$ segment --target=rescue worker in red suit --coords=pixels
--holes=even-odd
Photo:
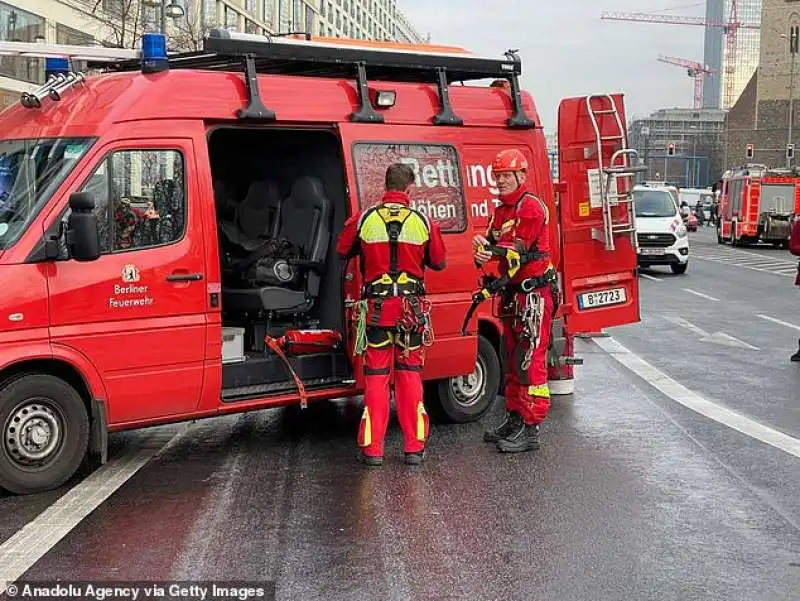
[[[424,360],[423,334],[430,325],[424,286],[424,271],[426,267],[439,271],[445,268],[445,248],[439,228],[424,215],[410,207],[409,193],[415,181],[414,171],[407,165],[396,163],[387,168],[385,179],[385,192],[380,203],[348,219],[338,240],[337,251],[344,260],[360,254],[364,286],[362,297],[367,303],[364,409],[357,437],[364,463],[371,466],[381,466],[384,452],[384,440],[389,420],[391,375],[393,371],[396,410],[403,435],[406,464],[416,465],[422,463],[429,430],[428,417],[424,407],[421,372]]]
[[[526,181],[527,161],[519,150],[509,149],[499,153],[492,164],[501,203],[492,216],[485,236],[477,235],[473,238],[475,261],[480,267],[494,258],[484,247],[490,244],[516,250],[520,256],[520,267],[503,293],[503,339],[506,362],[506,417],[500,425],[484,434],[485,442],[495,442],[500,451],[513,453],[539,449],[539,424],[546,418],[550,405],[548,382],[547,358],[552,318],[558,300],[557,275],[551,262],[550,249],[549,211],[546,204],[531,192]],[[539,315],[538,342],[531,348],[531,313],[528,307],[535,307]],[[508,265],[502,258],[496,258],[501,275],[506,274]]]

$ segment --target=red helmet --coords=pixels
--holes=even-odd
[[[527,171],[528,167],[528,163],[522,152],[517,149],[509,149],[499,152],[493,162],[492,167],[493,173]]]

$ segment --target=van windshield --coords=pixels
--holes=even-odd
[[[672,194],[666,191],[652,190],[634,190],[635,213],[636,217],[671,217],[676,215],[676,206]]]
[[[10,140],[0,141],[0,250],[10,248],[23,234],[40,211],[91,145],[94,139],[88,138],[49,138],[45,139]]]

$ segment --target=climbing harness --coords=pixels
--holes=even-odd
[[[399,335],[403,337],[404,357],[408,357],[411,345],[411,336],[415,334],[419,335],[421,339],[421,344],[426,347],[433,344],[434,338],[430,315],[431,309],[431,304],[429,300],[415,296],[406,296],[402,298],[402,314],[397,323],[397,330]]]
[[[531,365],[533,353],[540,341],[542,318],[544,311],[544,300],[540,294],[532,292],[526,296],[525,305],[520,315],[520,320],[522,328],[520,337],[528,341],[528,346],[521,364],[522,370],[527,370]]]

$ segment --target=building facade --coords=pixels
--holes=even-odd
[[[761,163],[773,168],[787,166],[786,149],[788,142],[800,146],[800,138],[797,134],[798,114],[798,104],[796,100],[799,94],[800,56],[797,51],[800,39],[792,52],[791,35],[800,38],[800,2],[783,0],[764,0],[763,5],[759,68],[751,78],[744,92],[727,116],[726,129],[726,164],[728,168],[750,163]],[[747,158],[747,144],[753,144],[753,158]],[[793,109],[790,132],[789,106],[791,98]]]
[[[201,47],[204,32],[213,27],[223,27],[233,31],[260,34],[309,32],[316,36],[345,37],[368,40],[393,40],[412,43],[426,42],[397,8],[395,0],[0,0],[0,40],[88,45],[94,44],[133,47],[144,32],[161,30],[161,1],[165,6],[180,5],[182,16],[163,20],[171,48],[196,49]],[[0,109],[18,100],[20,93],[31,90],[44,82],[44,63],[43,59],[0,56]]]
[[[629,127],[629,146],[636,149],[643,164],[648,167],[648,171],[640,176],[641,181],[659,180],[673,182],[685,187],[707,187],[713,182],[722,168],[724,148],[724,111],[717,109],[676,109],[660,109],[647,117],[633,120]],[[669,153],[670,144],[674,146],[674,155]]]
[[[728,109],[735,103],[747,85],[758,65],[760,56],[760,30],[740,28],[737,32],[736,55],[735,59],[736,67],[733,73],[734,84],[732,98],[725,98],[727,76],[726,67],[730,59],[726,54],[726,40],[721,27],[708,27],[705,32],[704,51],[704,64],[716,73],[705,77],[703,84],[703,107]],[[760,25],[764,0],[737,0],[738,20],[747,25]],[[732,17],[732,0],[706,0],[706,21],[712,23],[727,23]]]

